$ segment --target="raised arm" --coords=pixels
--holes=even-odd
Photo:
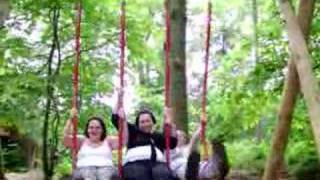
[[[113,109],[112,116],[111,120],[113,125],[119,130],[119,121],[121,125],[122,123],[122,143],[127,145],[129,133],[128,132],[128,124],[126,118],[126,116],[124,110],[122,106],[123,96],[123,91],[124,90],[120,89],[118,91],[118,99],[116,104]],[[119,141],[117,140],[115,141],[109,141],[111,145],[112,148],[114,149],[118,148],[119,144]]]
[[[199,140],[200,133],[201,129],[201,127],[199,127],[192,136],[188,145],[188,152],[189,154],[194,151],[196,151],[197,143]]]
[[[164,127],[163,132],[159,138],[160,146],[165,149],[166,147],[166,136],[165,131],[166,126],[169,126],[170,128],[170,139],[169,137],[170,143],[170,149],[173,149],[177,147],[178,141],[176,135],[176,128],[174,124],[170,122],[172,122],[172,109],[170,108],[165,107],[164,111],[165,119]]]
[[[63,143],[65,147],[69,148],[73,148],[73,127],[72,120],[70,119],[68,120],[67,120],[64,128]],[[81,136],[77,135],[78,141],[78,143],[82,143],[82,140],[85,139]],[[74,109],[72,109],[71,112],[71,116],[72,116],[76,113],[78,112]]]
[[[176,147],[178,143],[176,131],[176,125],[172,123],[173,118],[171,117],[173,117],[172,112],[172,108],[165,107],[165,113],[164,111],[165,117],[165,121],[166,121],[165,123],[169,125],[171,131],[170,132],[170,149],[172,149],[176,148]]]
[[[122,106],[120,104],[123,98],[123,91],[124,90],[120,89],[118,91],[118,98],[115,105],[114,106],[112,110],[112,115],[111,119],[112,123],[117,129],[118,131],[119,127],[119,119],[126,120],[126,117]],[[128,126],[127,121],[124,121],[126,122],[122,124],[126,124],[125,126],[127,127]],[[125,128],[123,129],[127,129],[129,128]]]
[[[72,131],[73,133],[72,126],[72,122],[69,118],[69,120],[67,120],[65,125],[64,130],[63,143],[65,147],[72,148]]]
[[[64,128],[64,132],[63,141],[64,146],[68,148],[73,148],[73,127],[72,122],[69,118],[69,121],[68,119]],[[78,148],[79,148],[84,139],[84,136],[80,135],[77,135]]]
[[[111,119],[114,126],[119,130],[119,122],[121,122],[122,126],[123,133],[122,136],[122,142],[123,144],[127,144],[128,140],[128,125],[125,114],[123,108],[119,108],[119,109],[115,114],[113,111],[112,116],[112,118]],[[117,149],[119,145],[119,144],[118,140],[119,136],[116,138],[108,139],[110,144],[112,148],[113,149]]]

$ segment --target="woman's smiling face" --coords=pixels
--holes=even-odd
[[[152,133],[154,124],[152,119],[151,115],[147,113],[142,113],[144,114],[140,114],[138,124],[140,130],[146,133]]]
[[[101,140],[102,132],[103,132],[102,127],[99,121],[98,121],[94,119],[90,121],[88,127],[88,131],[87,129],[88,133],[89,139],[95,142],[99,141]]]

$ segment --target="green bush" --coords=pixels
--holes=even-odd
[[[227,151],[230,164],[232,169],[239,169],[260,174],[262,174],[264,169],[267,157],[270,150],[271,146],[264,142],[258,143],[253,140],[242,140],[240,141],[235,141],[231,143],[226,143]],[[300,141],[289,143],[287,146],[286,154],[285,156],[287,167],[288,172],[299,179],[299,177],[303,178],[307,176],[311,178],[315,177],[320,175],[320,170],[315,147],[314,143],[310,139],[309,141],[300,139]]]
[[[231,168],[234,169],[245,169],[249,171],[261,173],[263,171],[265,163],[267,146],[265,143],[257,143],[256,141],[252,140],[242,140],[235,142],[226,144],[228,156]]]
[[[23,155],[22,150],[20,147],[17,142],[13,141],[12,142],[8,142],[3,148],[3,154],[4,166],[7,172],[8,171],[23,172],[27,171],[27,167],[25,158]]]
[[[55,168],[55,177],[59,179],[62,177],[69,176],[71,174],[72,170],[72,161],[69,155],[64,155],[60,158],[59,162]]]
[[[289,167],[289,170],[290,174],[293,174],[299,178],[299,177],[303,178],[307,175],[314,175],[318,173],[319,175],[320,170],[316,152],[316,149],[314,144],[311,140],[309,141],[303,140],[305,141],[300,141],[292,143],[289,144],[287,150],[286,155],[287,163]]]

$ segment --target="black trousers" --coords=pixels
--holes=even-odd
[[[127,180],[175,180],[177,179],[172,176],[172,174],[165,163],[161,162],[153,162],[150,160],[145,160],[141,161],[138,161],[126,163],[123,168],[124,179]]]

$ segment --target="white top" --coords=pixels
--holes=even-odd
[[[129,162],[133,162],[139,160],[146,160],[150,159],[151,155],[151,145],[147,145],[143,146],[139,146],[132,148],[128,149],[124,160],[124,164],[128,163]],[[165,162],[165,158],[162,152],[156,147],[155,146],[156,156],[156,161],[159,162]]]
[[[103,142],[100,146],[96,147],[94,147],[90,146],[88,140],[84,140],[83,144],[82,144],[78,153],[77,160],[77,167],[81,167],[96,166],[100,167],[103,166],[113,166],[112,157],[112,152],[109,144],[106,139]]]
[[[172,150],[170,150],[170,160],[171,158],[170,168],[175,176],[179,178],[181,180],[185,180],[185,176],[187,167],[188,151],[187,145],[183,147],[178,147]]]
[[[205,179],[209,178],[211,179],[219,176],[220,174],[218,167],[219,160],[216,159],[217,156],[216,156],[209,158],[208,161],[201,161],[199,167],[199,178],[203,178]]]

